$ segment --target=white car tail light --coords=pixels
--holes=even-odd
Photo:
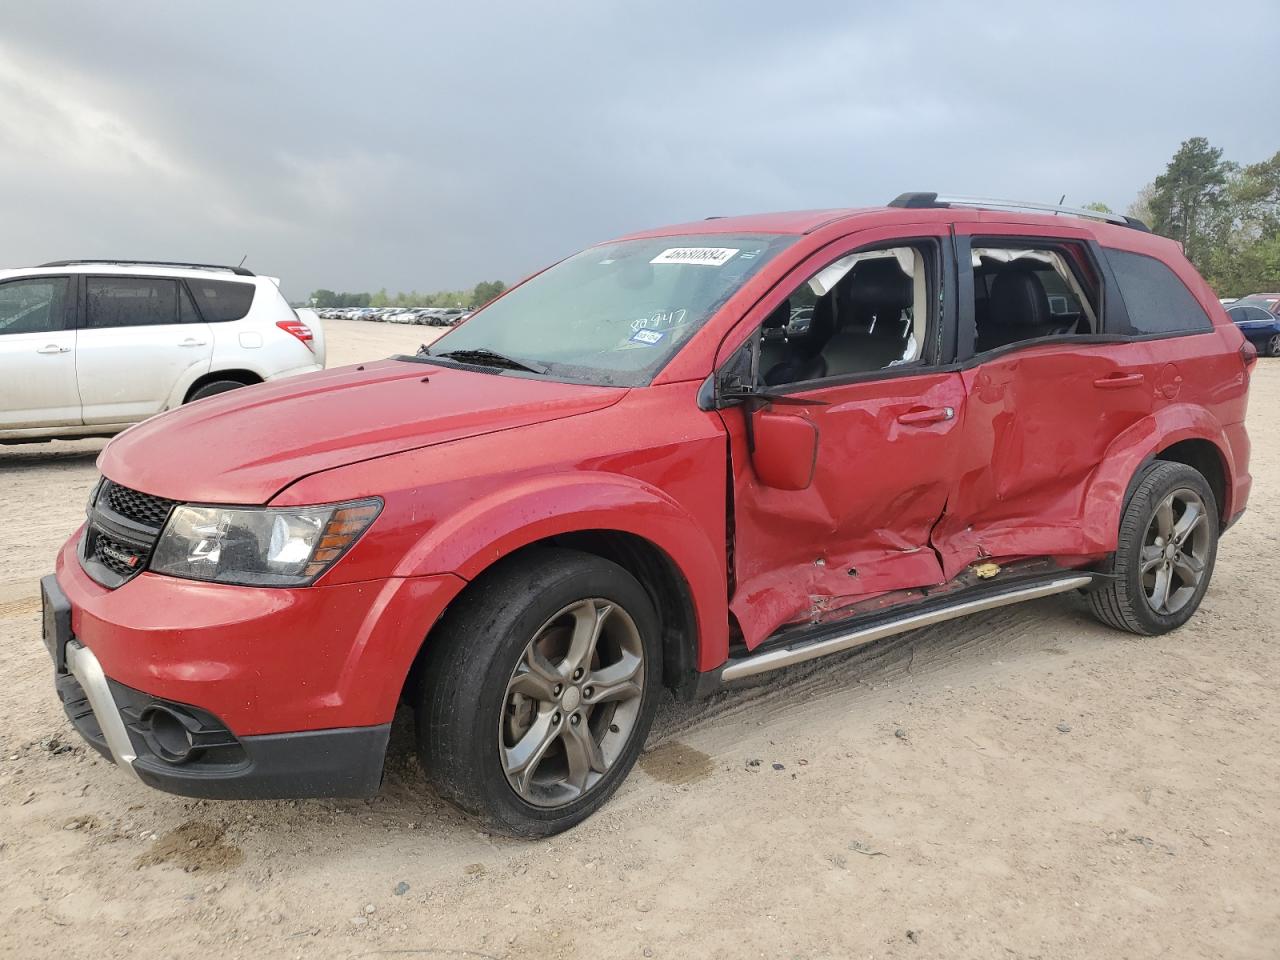
[[[310,349],[314,350],[313,341],[313,334],[309,326],[300,320],[292,320],[278,321],[276,326],[295,337],[303,343]]]

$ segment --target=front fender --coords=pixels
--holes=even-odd
[[[1233,489],[1232,450],[1223,448],[1227,434],[1220,422],[1204,407],[1187,404],[1172,404],[1135,423],[1115,438],[1086,489],[1083,532],[1087,547],[1082,553],[1108,553],[1115,550],[1121,515],[1132,479],[1146,461],[1173,444],[1190,439],[1205,440],[1213,444],[1221,460],[1228,492]],[[1219,504],[1221,509],[1227,509],[1229,504]]]
[[[721,664],[728,656],[728,609],[723,544],[712,544],[697,520],[660,489],[630,477],[560,473],[536,477],[489,493],[457,510],[427,532],[403,557],[393,575],[410,577],[446,572],[472,580],[495,562],[525,546],[558,535],[591,530],[616,531],[641,537],[662,551],[673,562],[688,585],[697,624],[698,644],[696,663],[703,672]]]

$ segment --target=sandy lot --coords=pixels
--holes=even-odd
[[[1280,363],[1263,361],[1254,381],[1251,421],[1255,486],[1250,512],[1223,542],[1214,582],[1198,616],[1177,634],[1151,640],[1118,635],[1093,622],[1076,596],[1059,597],[977,616],[773,677],[766,685],[692,705],[666,704],[640,767],[600,815],[552,842],[526,843],[487,836],[426,789],[401,724],[381,794],[371,801],[200,802],[159,794],[129,781],[78,741],[58,706],[38,631],[37,577],[50,569],[57,544],[79,523],[101,441],[0,449],[0,656],[7,680],[0,692],[0,956],[31,957],[806,958],[1275,958],[1280,952],[1280,584],[1259,574],[1278,556],[1280,520]],[[414,349],[425,329],[328,322],[331,365]]]

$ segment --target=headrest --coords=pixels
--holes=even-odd
[[[993,282],[990,293],[989,316],[996,323],[1012,326],[1041,326],[1052,321],[1047,295],[1038,276],[1029,268],[1012,264],[999,271]]]
[[[911,306],[913,301],[913,286],[911,278],[902,271],[896,258],[888,257],[860,261],[841,284],[846,288],[846,298],[852,305],[866,309],[891,309],[902,310]]]

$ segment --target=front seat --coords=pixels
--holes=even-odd
[[[827,351],[832,372],[836,375],[882,370],[896,360],[903,360],[906,352],[908,324],[903,320],[903,313],[913,305],[912,280],[901,270],[896,259],[887,257],[861,261],[837,286],[839,327]]]
[[[1011,263],[999,272],[992,283],[986,318],[978,324],[976,350],[982,352],[1013,343],[1052,335],[1060,331],[1061,325],[1051,313],[1047,295],[1041,282],[1033,270]]]

